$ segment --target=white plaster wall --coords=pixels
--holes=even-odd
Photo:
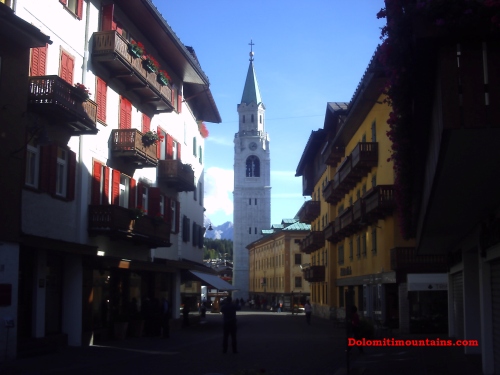
[[[0,244],[0,284],[12,284],[12,297],[10,306],[0,306],[0,349],[1,347],[0,362],[7,359],[11,359],[15,357],[17,344],[17,328],[18,324],[17,317],[18,295],[19,245],[14,243],[4,242]],[[9,329],[5,327],[4,318],[10,318],[14,319],[14,327]]]

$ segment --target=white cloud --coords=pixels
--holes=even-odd
[[[205,172],[205,179],[204,177],[205,184],[204,205],[206,209],[206,215],[210,216],[222,211],[226,215],[233,215],[233,202],[234,178],[233,170],[223,169],[216,167],[210,167]]]
[[[230,139],[223,137],[219,137],[211,135],[205,140],[205,142],[210,143],[214,143],[219,145],[228,146],[232,146],[234,145],[234,141]]]

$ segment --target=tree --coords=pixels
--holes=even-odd
[[[221,258],[232,261],[233,259],[233,243],[231,240],[223,239],[210,239],[204,238],[204,259],[210,259]]]

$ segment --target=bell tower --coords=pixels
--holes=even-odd
[[[253,44],[251,40],[250,60],[241,102],[236,106],[239,118],[239,127],[234,139],[234,183],[233,202],[234,206],[233,221],[234,228],[233,241],[233,285],[239,289],[234,294],[234,298],[248,299],[251,282],[249,278],[249,261],[247,245],[261,237],[261,230],[270,228],[271,209],[270,162],[269,137],[265,130],[265,107],[262,101],[254,67],[254,59]]]

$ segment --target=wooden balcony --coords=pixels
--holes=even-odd
[[[393,212],[395,205],[393,185],[377,185],[362,196],[365,203],[365,210],[364,221],[367,225],[385,217]]]
[[[158,179],[160,184],[164,184],[168,188],[174,188],[177,192],[186,191],[184,192],[196,190],[194,175],[194,171],[190,165],[184,164],[179,160],[159,160],[158,169]]]
[[[370,172],[373,167],[377,166],[378,162],[378,142],[359,142],[354,149],[351,154],[351,159],[352,171],[356,176],[358,180],[365,176]]]
[[[325,239],[324,232],[322,231],[313,231],[303,239],[301,243],[300,248],[301,252],[308,254],[325,246]]]
[[[337,166],[337,165],[345,155],[345,147],[335,146],[332,142],[327,149],[326,152],[327,157],[325,161],[326,164],[333,167]]]
[[[398,247],[390,250],[391,269],[395,271],[407,273],[443,273],[447,272],[447,255],[417,255],[415,248]]]
[[[93,32],[92,58],[92,62],[96,65],[108,71],[111,80],[115,80],[127,90],[132,92],[140,98],[141,103],[147,103],[156,113],[171,112],[175,109],[172,103],[172,89],[167,85],[163,85],[158,82],[157,74],[149,72],[143,65],[144,57],[135,57],[129,51],[129,42],[114,30],[97,32]]]
[[[329,181],[325,187],[324,188],[322,193],[323,195],[324,200],[329,203],[334,205],[338,203],[343,197],[345,195],[345,191],[344,190],[339,188],[339,175],[335,173],[334,179]]]
[[[302,178],[302,182],[303,196],[311,196],[314,190],[314,172],[313,168],[309,167],[306,167],[304,171]]]
[[[364,200],[360,198],[353,204],[353,220],[358,223],[361,223],[363,217],[365,212],[365,205]]]
[[[113,158],[120,158],[130,163],[134,163],[136,168],[151,167],[156,167],[158,163],[157,152],[157,148],[156,144],[147,146],[146,147],[142,141],[143,134],[138,129],[113,129],[111,135],[111,154]]]
[[[105,235],[115,239],[121,239],[135,243],[155,247],[167,247],[171,246],[170,239],[170,223],[163,221],[157,221],[149,216],[145,216],[138,218],[134,218],[133,211],[123,207],[114,205],[90,205],[88,219],[88,231],[91,236],[101,235]]]
[[[300,222],[309,224],[314,220],[320,215],[321,208],[320,205],[320,201],[316,201],[311,200],[304,202],[297,215],[299,219]]]
[[[324,231],[325,240],[326,240],[333,243],[339,242],[337,240],[338,236],[336,232],[335,231],[335,223],[336,222],[332,221],[325,227],[323,233]]]
[[[340,227],[339,235],[341,235],[344,237],[349,235],[355,232],[358,228],[356,224],[355,224],[353,212],[353,206],[349,206],[343,211],[341,215],[339,215],[341,228]]]
[[[97,134],[98,131],[96,126],[97,104],[90,100],[82,97],[80,90],[68,83],[58,76],[38,76],[29,78],[28,107],[30,111],[45,115],[51,124],[59,125],[70,131],[72,135],[91,134]]]
[[[304,275],[304,279],[309,282],[324,282],[325,280],[325,266],[321,265],[313,265],[315,266],[310,266],[304,269],[303,270]]]

